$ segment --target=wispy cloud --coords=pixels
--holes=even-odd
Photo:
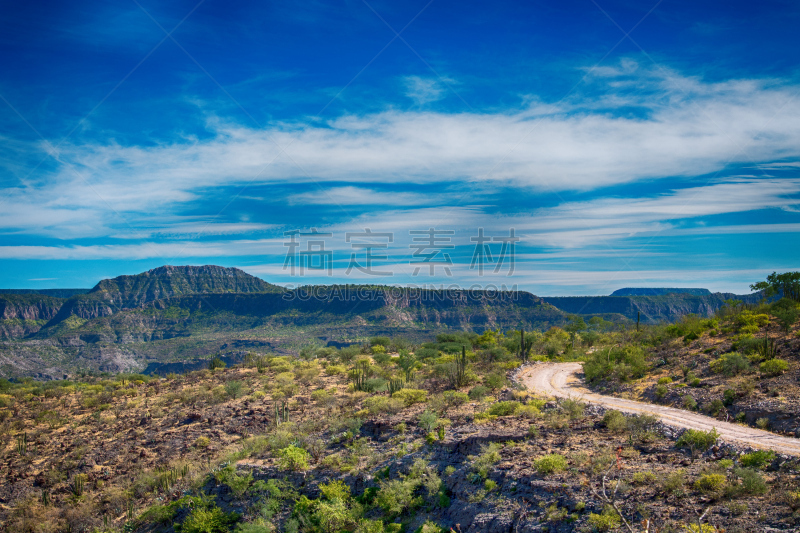
[[[501,183],[535,190],[580,191],[671,176],[686,178],[719,171],[731,163],[800,160],[800,102],[792,98],[797,87],[748,79],[716,83],[638,68],[633,79],[623,73],[603,76],[602,91],[557,106],[537,104],[500,113],[384,112],[361,116],[345,115],[320,126],[317,122],[274,125],[264,131],[214,120],[208,123],[215,135],[209,139],[145,147],[108,143],[63,146],[57,156],[63,167],[35,189],[9,189],[5,191],[17,211],[0,218],[0,228],[36,228],[67,224],[62,233],[104,232],[97,219],[106,219],[109,210],[152,212],[197,201],[201,192],[215,187],[264,183],[343,182],[369,190],[372,183]],[[630,105],[644,109],[640,117],[630,117]],[[630,91],[624,85],[633,83],[648,90]]]
[[[333,205],[383,206],[390,202],[395,206],[417,206],[442,202],[442,199],[434,196],[409,192],[381,191],[373,189],[349,186],[343,187],[321,188],[315,190],[293,195],[288,198],[290,204]]]
[[[436,101],[442,98],[447,88],[444,84],[444,81],[451,84],[455,81],[449,79],[443,80],[432,78],[425,78],[418,76],[408,76],[403,79],[403,83],[406,89],[406,96],[415,101],[417,105],[422,105]]]

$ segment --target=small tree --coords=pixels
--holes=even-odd
[[[796,302],[800,302],[800,272],[788,272],[780,274],[774,272],[766,277],[766,281],[758,282],[750,285],[751,290],[758,291],[763,290],[766,298],[769,298],[779,294]]]

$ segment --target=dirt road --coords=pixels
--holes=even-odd
[[[666,424],[674,427],[707,430],[716,428],[720,435],[721,440],[731,443],[739,443],[758,448],[771,449],[779,453],[800,456],[800,439],[779,436],[769,432],[722,421],[696,413],[669,407],[595,394],[586,389],[578,375],[582,373],[582,365],[578,363],[545,363],[533,365],[524,369],[519,375],[519,379],[530,389],[543,395],[559,397],[568,397],[633,414],[649,414],[657,416]]]

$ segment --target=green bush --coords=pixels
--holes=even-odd
[[[234,464],[229,464],[227,467],[216,472],[214,476],[217,482],[228,486],[237,498],[242,497],[253,482],[253,477],[252,473],[248,472],[247,475],[237,475]]]
[[[775,452],[771,450],[758,450],[747,454],[743,454],[739,459],[742,466],[750,468],[763,468],[772,462],[776,456]]]
[[[764,479],[757,471],[747,468],[734,468],[734,474],[740,479],[740,484],[735,488],[735,492],[746,495],[762,495],[766,493],[768,488]]]
[[[764,362],[760,364],[759,368],[760,372],[766,375],[771,376],[776,376],[781,374],[788,370],[789,366],[788,362],[782,359],[773,359]]]
[[[712,416],[716,417],[725,407],[724,402],[719,399],[715,399],[706,406],[706,411]]]
[[[721,492],[726,487],[726,476],[718,473],[709,473],[701,476],[694,482],[694,488],[700,492],[708,494]]]
[[[422,497],[415,496],[415,492],[420,483],[416,480],[408,478],[385,481],[380,482],[380,487],[376,496],[375,502],[390,518],[401,514],[406,510],[416,507],[422,503]]]
[[[468,394],[463,392],[457,391],[448,390],[443,393],[444,402],[447,408],[453,408],[458,407],[468,402],[470,398]]]
[[[685,395],[683,398],[682,403],[684,408],[688,410],[696,410],[698,405],[696,401],[693,397],[689,395]]]
[[[565,470],[567,467],[567,462],[565,456],[558,454],[550,454],[537,458],[533,461],[535,469],[542,474],[550,474],[556,472]]]
[[[515,414],[521,406],[520,402],[514,401],[502,401],[494,404],[488,409],[488,414],[495,416],[511,416]]]
[[[560,402],[560,406],[561,410],[565,412],[571,420],[578,420],[583,418],[585,410],[585,404],[576,400],[570,398],[566,398]]]
[[[295,471],[301,471],[309,468],[309,454],[305,449],[292,445],[290,445],[279,452],[279,464],[283,469]]]
[[[736,401],[737,397],[736,391],[729,389],[725,389],[723,393],[723,404],[727,406],[732,405]]]
[[[373,415],[381,414],[385,413],[390,414],[397,414],[405,408],[405,403],[400,399],[394,397],[380,396],[373,396],[365,399],[363,403],[365,408]]]
[[[175,526],[175,530],[181,533],[228,533],[231,526],[239,520],[239,516],[236,512],[226,513],[215,504],[211,503],[206,505],[196,505],[191,511],[183,523]]]
[[[719,434],[715,428],[713,430],[707,431],[688,429],[682,434],[676,443],[676,446],[681,447],[688,447],[698,451],[706,451],[714,445],[719,437]]]
[[[627,419],[620,411],[610,410],[604,414],[602,421],[606,428],[615,433],[622,433],[628,430]]]
[[[478,385],[474,387],[469,391],[469,398],[475,401],[479,401],[483,399],[489,392],[488,388],[482,385]]]
[[[590,513],[588,519],[588,523],[597,530],[602,532],[614,530],[621,525],[621,520],[617,513],[608,505],[601,514]]]
[[[665,376],[658,379],[658,385],[666,385],[672,383],[672,378],[670,377]]]
[[[421,403],[427,401],[427,391],[418,389],[413,389],[403,388],[393,394],[392,397],[404,402],[405,406],[408,407],[416,403]]]
[[[586,380],[590,382],[611,378],[622,382],[643,377],[647,371],[646,352],[639,346],[628,345],[623,347],[615,347],[597,351],[586,357],[586,361],[583,366]]]
[[[491,443],[481,448],[481,453],[477,456],[469,456],[468,458],[471,463],[471,467],[480,478],[485,479],[488,475],[488,473],[492,466],[501,460],[500,449],[500,445],[496,443]]]
[[[734,376],[743,373],[749,369],[750,363],[747,357],[737,352],[729,352],[731,353],[724,354],[718,359],[711,362],[710,365],[711,370],[716,373],[722,373],[728,376]]]

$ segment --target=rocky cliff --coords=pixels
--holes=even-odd
[[[63,299],[35,294],[22,295],[14,294],[1,294],[0,299],[0,339],[20,338],[38,331],[43,325],[56,316],[64,301]]]

